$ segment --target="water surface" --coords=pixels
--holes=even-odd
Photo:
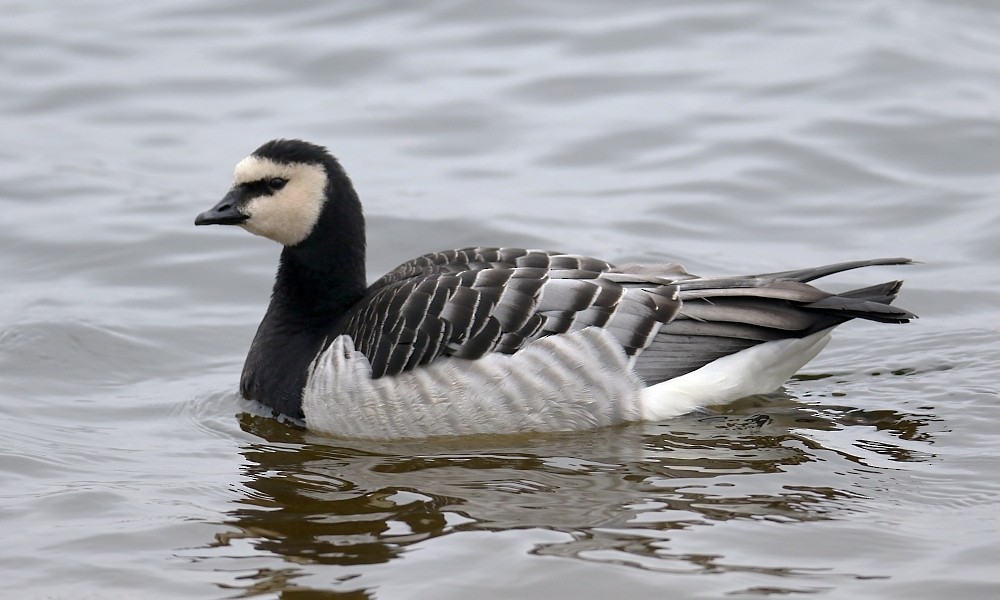
[[[0,560],[6,596],[21,598],[600,598],[814,596],[842,598],[993,598],[1000,587],[1000,480],[996,368],[1000,361],[1000,202],[1000,12],[989,2],[870,1],[781,6],[760,0],[660,3],[435,1],[406,6],[387,3],[146,2],[134,5],[95,1],[3,2],[0,25],[0,302]],[[679,261],[698,274],[763,272],[875,256],[912,256],[922,264],[849,273],[828,284],[836,290],[901,277],[908,281],[899,302],[923,317],[909,326],[846,325],[829,348],[782,391],[679,419],[576,434],[365,444],[326,438],[271,418],[235,393],[243,357],[265,306],[279,248],[238,230],[194,229],[191,220],[225,193],[234,163],[268,138],[304,137],[331,147],[349,170],[367,206],[371,278],[418,253],[473,244],[545,247],[627,261]]]

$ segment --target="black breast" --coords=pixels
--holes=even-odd
[[[327,336],[328,327],[314,324],[282,322],[269,312],[259,327],[244,364],[241,380],[241,392],[244,398],[258,401],[285,415],[303,419],[302,395],[310,364],[321,349]]]

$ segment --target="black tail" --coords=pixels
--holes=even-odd
[[[824,299],[806,304],[801,307],[841,317],[845,320],[856,318],[888,323],[905,323],[917,317],[908,311],[890,305],[895,299],[902,284],[900,280],[885,283],[840,293]],[[911,264],[913,260],[906,258],[882,258],[833,264],[813,268],[775,273],[760,276],[784,280],[807,282],[834,274],[858,268],[880,265],[900,265]]]
[[[816,310],[836,316],[841,316],[846,320],[852,318],[857,318],[886,323],[905,323],[918,317],[907,310],[889,305],[895,299],[902,284],[902,281],[892,281],[881,284],[857,289],[831,296],[821,300],[802,305],[802,308]]]

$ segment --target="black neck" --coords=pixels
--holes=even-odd
[[[297,245],[284,248],[281,255],[270,308],[280,310],[290,319],[300,318],[309,321],[335,321],[363,297],[367,288],[365,262],[365,225],[360,203],[349,183],[344,188],[331,194],[313,234]]]
[[[325,198],[318,220],[309,236],[299,243],[283,248],[269,308],[258,329],[244,365],[240,388],[244,397],[258,400],[287,415],[302,417],[302,394],[307,381],[309,366],[338,327],[345,314],[363,298],[367,289],[365,267],[365,225],[361,205],[350,181],[337,162],[319,147],[286,141],[273,146],[266,145],[258,152],[286,152],[277,159],[288,159],[287,152],[303,153],[309,161],[321,160],[328,176]]]

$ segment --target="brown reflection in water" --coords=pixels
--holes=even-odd
[[[236,537],[304,572],[315,566],[355,567],[389,562],[414,544],[456,531],[543,528],[571,534],[571,542],[536,548],[535,553],[622,562],[659,570],[708,571],[726,568],[716,557],[670,554],[670,532],[737,519],[801,522],[837,518],[863,497],[854,491],[809,482],[830,480],[829,455],[846,460],[835,468],[842,472],[865,463],[865,453],[875,453],[900,462],[924,460],[928,456],[885,441],[857,439],[858,454],[827,448],[810,438],[809,431],[836,431],[858,426],[857,437],[875,429],[902,440],[929,441],[924,428],[933,417],[839,406],[808,407],[786,395],[748,399],[724,408],[725,412],[574,434],[497,436],[407,442],[365,443],[328,439],[270,418],[243,414],[239,425],[263,441],[244,447],[246,490],[227,522],[242,532],[218,541],[223,547]],[[284,569],[279,572],[261,570],[248,585],[305,592],[289,581],[295,577]]]

